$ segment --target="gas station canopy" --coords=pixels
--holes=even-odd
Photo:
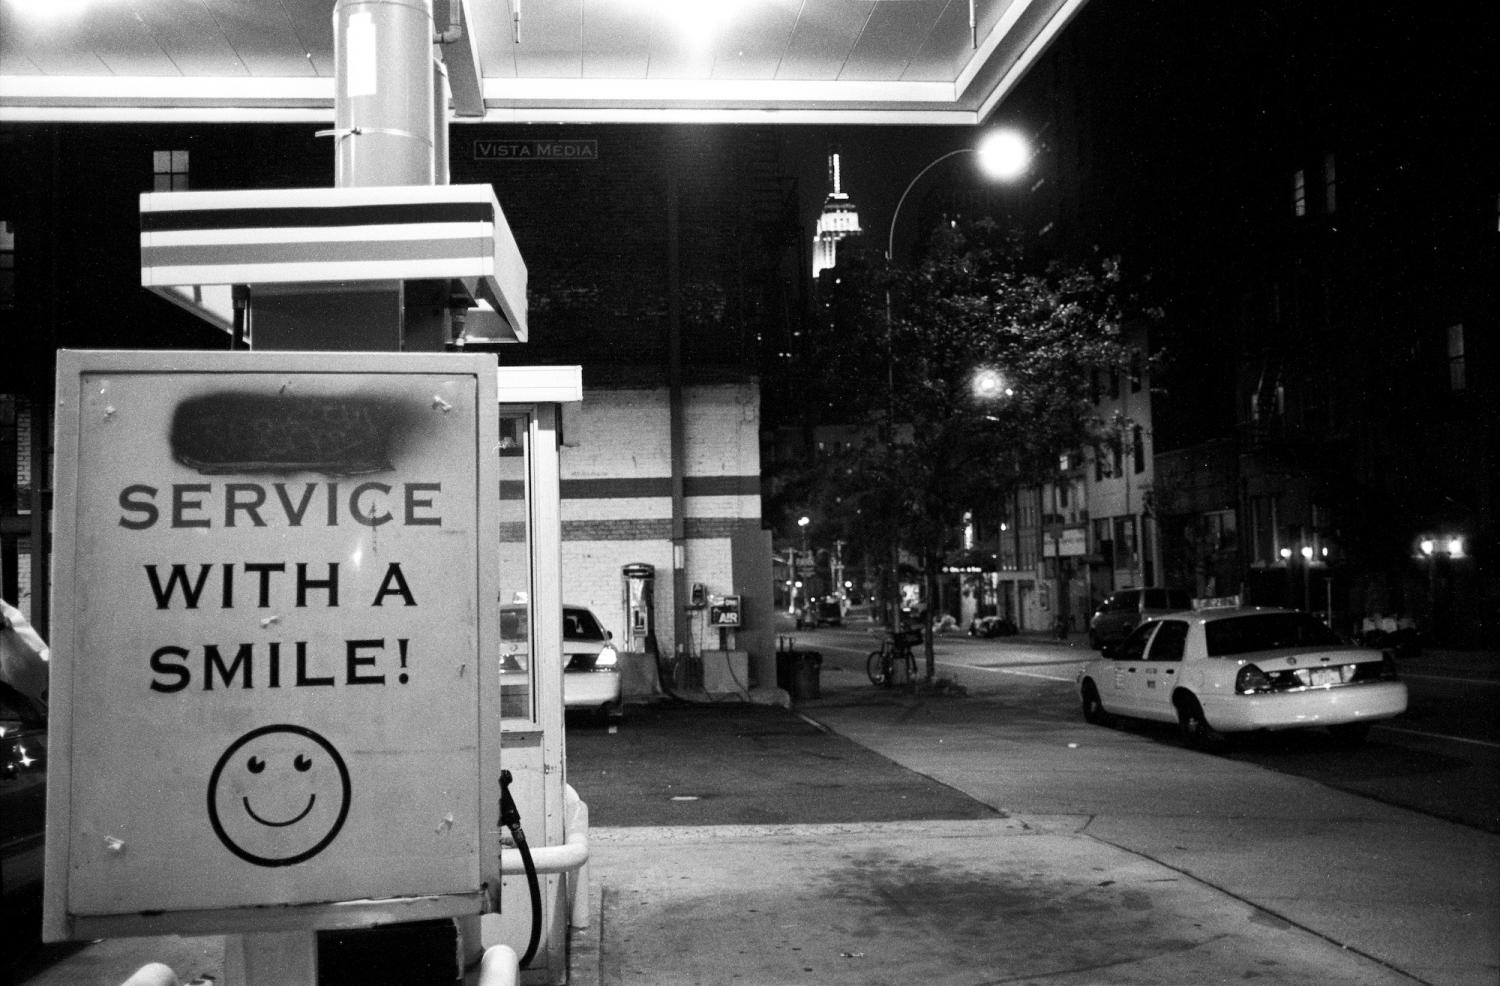
[[[435,0],[435,29],[441,31],[456,120],[475,122],[672,122],[973,124],[982,123],[1086,0]],[[329,120],[334,112],[333,0],[0,0],[0,119],[19,121],[179,121],[286,122]]]

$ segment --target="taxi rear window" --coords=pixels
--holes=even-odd
[[[565,609],[564,614],[564,640],[602,640],[605,636],[604,632],[591,612],[584,609]]]
[[[1204,626],[1206,651],[1209,656],[1226,656],[1265,650],[1296,647],[1342,645],[1342,640],[1320,621],[1305,613],[1260,613],[1209,621]]]

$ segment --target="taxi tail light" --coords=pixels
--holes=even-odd
[[[613,667],[617,664],[618,656],[616,648],[611,645],[606,644],[600,651],[595,660],[595,667]]]
[[[1272,690],[1272,682],[1270,677],[1254,664],[1247,664],[1236,674],[1236,692],[1240,694],[1253,694]]]

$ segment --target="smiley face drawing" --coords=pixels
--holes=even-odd
[[[208,781],[207,800],[209,816],[214,832],[228,850],[252,864],[269,867],[294,865],[317,855],[336,838],[348,814],[351,798],[351,779],[343,758],[328,740],[309,728],[279,723],[254,729],[231,744],[219,758]]]

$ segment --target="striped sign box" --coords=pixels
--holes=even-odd
[[[229,332],[233,323],[233,286],[276,286],[450,279],[461,283],[475,302],[490,305],[508,324],[514,342],[526,341],[526,267],[492,188],[486,184],[147,193],[141,196],[141,284]]]

